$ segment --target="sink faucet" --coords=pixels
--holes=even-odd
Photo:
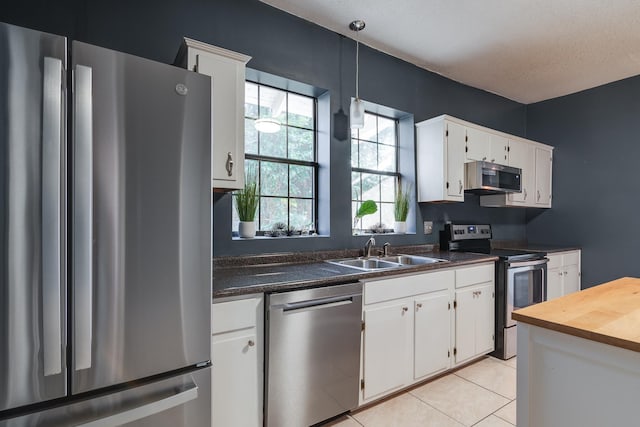
[[[389,242],[385,242],[383,246],[383,256],[386,257],[389,255],[389,251],[391,244]]]
[[[367,259],[368,258],[370,257],[371,248],[375,245],[375,241],[374,237],[370,237],[366,243],[364,249],[364,255]]]

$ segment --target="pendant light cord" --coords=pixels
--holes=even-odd
[[[356,99],[359,99],[359,41],[356,40]]]

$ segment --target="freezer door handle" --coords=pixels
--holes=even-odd
[[[74,325],[74,362],[75,370],[90,369],[92,365],[92,350],[93,270],[93,234],[92,230],[93,214],[93,125],[92,84],[92,68],[78,64],[74,71],[74,151],[73,216],[73,289]]]
[[[62,346],[61,265],[61,177],[62,145],[61,147],[63,114],[62,107],[62,62],[59,58],[44,57],[43,89],[42,156],[42,202],[41,206],[42,248],[42,296],[44,376],[57,375],[62,372]]]
[[[118,426],[145,418],[159,413],[177,406],[182,405],[198,397],[198,387],[194,383],[190,388],[168,397],[142,405],[132,409],[128,410],[86,423],[77,425],[77,427],[113,427]]]

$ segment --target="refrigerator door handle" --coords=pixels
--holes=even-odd
[[[186,403],[198,397],[198,386],[193,384],[190,388],[168,397],[142,405],[138,407],[86,423],[77,425],[76,427],[112,427],[119,426],[154,415],[169,409]]]
[[[73,259],[74,263],[73,278],[74,336],[74,362],[75,370],[90,369],[92,365],[92,350],[93,270],[93,234],[92,230],[93,214],[93,126],[92,67],[77,65],[74,71],[74,156],[73,211]]]
[[[42,296],[44,376],[57,375],[62,372],[61,261],[61,171],[62,101],[62,62],[59,58],[44,57],[43,92],[42,157],[42,220]]]

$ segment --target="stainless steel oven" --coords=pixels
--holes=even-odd
[[[506,289],[505,326],[508,327],[516,325],[516,321],[512,319],[512,311],[545,301],[546,301],[547,285],[546,281],[547,271],[547,257],[542,259],[527,261],[517,261],[511,262],[505,261]]]
[[[505,360],[515,356],[517,352],[517,322],[512,319],[512,311],[545,301],[546,301],[547,291],[547,259],[544,253],[530,253],[532,254],[521,255],[519,260],[500,259],[498,263],[496,283],[496,343],[495,356]]]

